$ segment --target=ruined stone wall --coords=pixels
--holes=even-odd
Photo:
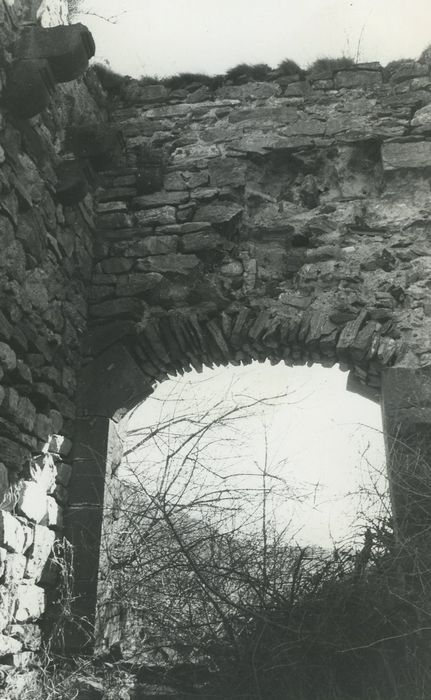
[[[197,82],[181,90],[170,90],[161,84],[147,85],[128,79],[115,93],[111,119],[126,138],[126,161],[114,170],[105,171],[98,203],[96,262],[92,283],[90,314],[97,332],[86,351],[93,357],[122,336],[134,335],[133,355],[151,383],[172,371],[198,365],[269,358],[293,364],[316,361],[328,366],[338,362],[352,371],[352,386],[379,390],[381,369],[394,364],[425,366],[431,361],[430,226],[431,82],[428,64],[403,62],[387,71],[374,62],[315,77],[283,76],[268,82],[210,88]]]
[[[276,76],[267,82],[211,87],[196,82],[180,90],[128,80],[114,82],[110,102],[111,125],[125,138],[125,147],[115,166],[103,171],[97,199],[96,240],[89,309],[90,325],[83,347],[85,365],[81,375],[79,437],[79,484],[72,537],[80,557],[76,590],[82,601],[81,612],[91,619],[94,614],[99,551],[98,535],[87,537],[103,505],[105,482],[121,451],[122,417],[170,374],[210,366],[270,359],[272,363],[338,365],[349,371],[348,388],[380,401],[383,375],[387,434],[400,435],[400,422],[408,421],[411,435],[430,430],[429,392],[421,378],[429,375],[431,316],[431,195],[430,188],[431,80],[429,66],[411,61],[385,69],[373,62],[319,76]],[[402,375],[405,386],[424,386],[424,394],[404,397],[402,415],[396,399]],[[408,483],[398,461],[389,478]],[[406,522],[401,498],[396,498],[398,521]],[[91,508],[83,500],[84,493],[92,493]]]
[[[65,18],[66,2],[34,3],[25,0],[0,0],[0,89],[2,102],[0,117],[0,664],[26,665],[40,645],[41,629],[37,623],[45,617],[47,601],[54,599],[59,579],[52,553],[55,539],[61,541],[63,536],[63,516],[71,470],[70,459],[76,407],[75,394],[80,358],[80,341],[86,326],[88,289],[92,268],[93,230],[92,199],[90,195],[75,205],[62,205],[59,187],[59,169],[65,158],[65,133],[70,122],[104,120],[104,112],[93,96],[98,94],[90,77],[56,85],[46,110],[30,118],[23,118],[12,109],[9,98],[11,91],[10,75],[17,57],[16,42],[36,20],[49,27]],[[27,56],[24,60],[24,71],[31,71],[35,61]],[[24,92],[23,104],[31,107],[31,97]]]

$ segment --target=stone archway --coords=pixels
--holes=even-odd
[[[364,64],[318,80],[292,81],[286,86],[276,82],[176,92],[159,85],[143,86],[137,81],[126,81],[112,110],[107,152],[123,139],[123,150],[104,162],[102,137],[95,142],[88,127],[74,130],[70,138],[77,152],[96,148],[101,182],[98,192],[95,257],[90,294],[90,325],[85,338],[69,523],[76,554],[75,575],[79,614],[93,621],[97,586],[97,570],[105,480],[121,453],[121,420],[125,413],[151,393],[153,385],[171,374],[193,368],[268,359],[293,365],[317,362],[327,367],[337,363],[349,372],[348,388],[382,402],[389,455],[393,436],[405,432],[417,436],[429,422],[427,386],[431,357],[429,276],[431,195],[428,178],[428,129],[430,93],[418,90],[415,81],[426,69],[414,63],[401,75],[388,77],[376,64]],[[399,449],[396,463],[389,462],[390,477],[403,470],[404,456]],[[393,488],[395,513],[401,523],[403,503]],[[402,81],[406,85],[402,95],[396,87]]]

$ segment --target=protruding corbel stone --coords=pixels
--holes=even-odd
[[[78,23],[78,24],[45,28],[38,26],[29,26],[24,28],[14,47],[14,54],[17,59],[44,59],[48,61],[56,82],[66,82],[76,79],[84,73],[88,66],[89,60],[95,54],[95,44],[91,33],[85,25]]]
[[[8,69],[6,89],[4,95],[4,102],[14,116],[23,119],[32,117],[44,110],[48,105],[55,88],[55,81],[47,59],[24,59],[14,61]]]

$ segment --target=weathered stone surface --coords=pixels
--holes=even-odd
[[[370,71],[366,70],[348,70],[344,71],[339,71],[334,75],[335,88],[358,88],[371,89],[382,84],[382,76],[381,72],[373,70]]]
[[[427,105],[416,111],[412,120],[411,121],[411,126],[426,131],[431,130],[431,105]]]
[[[37,484],[46,493],[51,493],[55,487],[55,485],[57,470],[53,457],[50,453],[45,453],[40,455],[39,455],[31,460],[29,468],[31,480]]]
[[[188,253],[197,251],[218,249],[224,246],[224,240],[220,235],[213,231],[204,231],[186,234],[181,237],[181,248],[183,252]]]
[[[243,163],[232,158],[222,158],[218,159],[214,159],[209,162],[209,171],[210,183],[212,186],[223,187],[230,186],[239,187],[245,185],[246,171],[246,167]]]
[[[4,575],[3,582],[6,587],[12,590],[23,579],[27,564],[27,557],[23,554],[11,553],[7,553],[4,568]]]
[[[389,142],[382,145],[382,159],[383,167],[386,171],[409,168],[427,168],[431,166],[431,141],[414,141],[410,142]]]
[[[281,93],[280,86],[275,83],[255,82],[257,83],[251,82],[244,85],[236,86],[223,86],[217,90],[217,98],[222,99],[244,100],[263,99],[272,97]]]
[[[28,459],[30,455],[30,450],[22,445],[17,443],[16,442],[5,437],[0,437],[0,458],[7,468],[15,472],[20,472],[22,469],[24,464]]]
[[[0,546],[8,551],[20,554],[24,552],[27,542],[26,533],[21,523],[12,515],[0,509]]]
[[[189,198],[188,192],[180,191],[168,191],[164,192],[159,192],[152,194],[141,196],[133,199],[131,204],[133,209],[141,210],[142,209],[150,209],[165,206],[173,206],[185,203]]]
[[[133,262],[124,257],[117,257],[115,258],[109,258],[105,260],[101,261],[100,266],[102,272],[107,274],[114,275],[123,273],[127,273],[133,267]]]
[[[178,236],[173,236],[158,235],[154,236],[148,236],[142,239],[129,243],[123,250],[123,254],[128,257],[142,257],[152,255],[162,255],[176,252],[178,245]]]
[[[139,295],[147,291],[155,288],[160,284],[164,277],[159,273],[155,272],[144,273],[146,272],[134,272],[130,274],[122,277],[117,286],[117,295],[122,296]]]
[[[126,103],[131,104],[148,104],[162,102],[166,100],[169,95],[169,90],[164,86],[159,84],[149,85],[141,85],[136,81],[131,81],[124,89],[124,98]]]
[[[0,342],[0,366],[6,371],[11,371],[15,369],[16,365],[16,355],[14,351],[10,346],[3,342]]]
[[[54,531],[41,525],[36,525],[34,529],[34,535],[32,547],[29,551],[28,556],[26,572],[26,578],[31,579],[37,583],[39,580],[45,567],[54,544],[55,536]]]
[[[198,268],[200,263],[198,258],[192,254],[187,255],[179,254],[172,254],[170,253],[162,256],[150,256],[138,261],[136,269],[146,272],[156,272],[164,274],[169,273],[180,275],[187,275]]]
[[[175,209],[173,206],[160,206],[159,208],[153,209],[149,209],[142,211],[136,212],[135,219],[137,224],[143,226],[159,226],[168,224],[172,224],[176,222]]]
[[[227,224],[240,217],[243,211],[243,208],[235,204],[231,203],[225,204],[220,203],[218,204],[212,204],[200,206],[195,214],[195,221],[206,221],[212,224],[219,225]]]
[[[25,623],[30,621],[39,619],[45,608],[45,594],[42,588],[29,583],[20,585],[17,592],[17,600],[14,618],[17,623]]]
[[[17,507],[19,514],[24,516],[32,522],[39,523],[46,517],[47,511],[47,497],[46,492],[41,486],[34,482],[24,481],[21,486]]]
[[[62,435],[57,435],[55,434],[51,436],[49,444],[48,449],[50,453],[57,454],[63,457],[67,457],[70,453],[72,448],[72,443],[70,439]]]

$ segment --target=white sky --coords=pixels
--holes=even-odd
[[[82,15],[78,18],[89,26],[95,36],[98,58],[109,60],[113,70],[137,76],[144,74],[161,76],[184,71],[214,73],[222,72],[240,62],[265,62],[275,67],[283,58],[292,58],[305,67],[319,56],[359,55],[360,60],[378,60],[383,64],[400,57],[417,57],[431,40],[431,1],[426,0],[240,0],[83,0],[88,9],[105,16],[119,15],[115,26],[96,18]]]
[[[276,520],[283,526],[292,519],[290,530],[298,542],[329,546],[332,538],[343,539],[351,534],[357,511],[363,507],[364,499],[358,492],[364,486],[371,488],[374,479],[382,486],[383,482],[377,474],[383,471],[384,453],[381,425],[380,406],[345,390],[347,376],[338,369],[325,370],[318,366],[289,368],[282,364],[273,367],[267,363],[248,366],[213,370],[205,369],[202,374],[190,373],[183,378],[164,381],[133,415],[129,425],[130,429],[157,424],[161,414],[165,417],[168,410],[185,411],[196,405],[210,405],[217,400],[246,394],[255,398],[273,396],[288,391],[290,396],[277,408],[266,412],[264,417],[268,428],[269,457],[272,471],[276,471],[277,462],[286,460],[277,473],[286,480],[288,486],[311,494],[301,506],[283,498],[277,502]],[[264,433],[262,427],[262,416],[257,415],[241,425],[238,442],[228,446],[226,453],[216,442],[210,455],[220,462],[232,460],[226,469],[243,473],[253,469],[254,459],[262,465],[264,456]],[[153,455],[146,453],[145,464],[148,470]],[[370,515],[372,508],[369,502],[366,507]],[[366,461],[360,456],[366,451]],[[177,399],[182,405],[174,406]],[[243,485],[244,477],[238,482]]]

